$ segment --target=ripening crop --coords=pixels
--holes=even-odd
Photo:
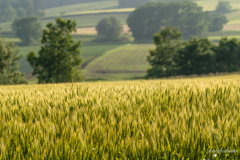
[[[127,159],[132,160],[162,160],[178,160],[187,159],[192,160],[215,159],[240,159],[240,77],[238,75],[229,77],[225,76],[219,77],[173,80],[151,80],[112,82],[101,82],[66,84],[23,85],[15,86],[0,86],[0,160],[18,160],[23,159],[30,160],[101,160],[123,160]],[[225,153],[214,153],[208,151],[221,149],[230,151]]]

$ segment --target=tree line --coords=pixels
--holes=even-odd
[[[151,39],[153,35],[163,27],[168,26],[179,27],[180,30],[184,39],[188,39],[191,36],[203,37],[207,35],[208,32],[213,32],[217,31],[222,30],[223,26],[228,22],[226,16],[217,14],[211,14],[208,12],[204,12],[202,8],[195,3],[190,1],[184,1],[180,2],[154,2],[145,4],[139,7],[134,11],[130,14],[127,20],[127,23],[130,28],[132,33],[135,40]]]
[[[147,59],[151,67],[147,73],[147,78],[157,78],[164,77],[181,75],[204,74],[220,72],[234,72],[240,70],[240,42],[235,38],[229,39],[226,37],[221,39],[218,45],[216,45],[206,38],[199,38],[201,39],[190,37],[189,41],[182,41],[182,34],[178,28],[172,27],[165,27],[159,32],[155,34],[153,38],[156,48],[150,51],[150,53]]]

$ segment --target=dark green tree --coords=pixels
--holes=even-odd
[[[188,39],[191,36],[199,36],[199,37],[203,36],[207,33],[209,24],[208,19],[208,12],[203,12],[202,7],[199,7],[196,3],[189,1],[184,1],[182,2],[157,2],[148,3],[139,7],[128,16],[127,22],[133,34],[135,40],[147,39],[151,39],[154,34],[159,31],[162,27],[167,26],[178,27],[182,33],[184,39]]]
[[[27,84],[27,82],[23,74],[18,71],[18,68],[17,61],[22,58],[22,56],[18,56],[18,53],[19,51],[17,47],[15,47],[13,43],[5,43],[1,38],[0,40],[0,83],[1,85],[22,84]]]
[[[217,68],[218,72],[228,72],[239,71],[240,67],[240,43],[236,38],[230,39],[226,38],[222,38],[219,42],[218,48],[216,50],[216,60]]]
[[[209,15],[211,16],[210,19],[211,22],[208,29],[210,33],[211,32],[214,32],[222,30],[224,26],[224,24],[227,24],[228,22],[227,18],[225,17],[227,16],[213,15]]]
[[[227,12],[231,11],[231,6],[229,1],[219,1],[218,6],[217,4],[216,12],[224,12],[222,13]]]
[[[147,77],[156,78],[175,75],[175,65],[173,61],[173,59],[178,50],[181,46],[181,33],[178,28],[175,28],[167,27],[165,28],[164,28],[159,32],[154,35],[154,43],[156,47],[154,50],[150,50],[150,54],[147,58],[147,60],[151,66],[151,67],[147,72]]]
[[[117,40],[120,36],[123,31],[123,28],[120,21],[115,17],[108,17],[110,18],[105,18],[101,20],[100,21],[97,25],[96,28],[97,31],[99,36],[104,38],[102,39],[104,40]]]
[[[180,75],[201,74],[208,73],[212,72],[212,73],[216,72],[215,59],[215,51],[216,47],[212,42],[207,39],[201,39],[193,38],[191,37],[189,41],[183,43],[183,47],[178,50],[177,53],[173,59],[176,64],[178,71],[177,73]]]
[[[28,45],[33,42],[38,41],[41,36],[42,32],[41,34],[42,31],[40,22],[39,22],[37,17],[25,17],[27,18],[18,19],[14,21],[12,25],[12,29],[15,33],[17,37],[19,37],[24,45]]]
[[[44,30],[41,42],[42,42],[42,46],[38,54],[38,58],[34,52],[30,52],[27,57],[30,64],[34,69],[33,75],[37,75],[39,83],[56,83],[65,82],[80,81],[82,77],[80,73],[80,66],[81,62],[80,53],[80,49],[81,41],[74,42],[71,33],[76,30],[77,25],[75,21],[69,20],[64,20],[60,18],[56,20],[56,24],[49,23]]]

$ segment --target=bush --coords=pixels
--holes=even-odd
[[[108,18],[102,19],[98,24],[96,28],[98,34],[101,39],[102,37],[102,39],[107,41],[110,40],[117,40],[120,36],[123,31],[123,28],[120,21],[116,18],[114,17],[110,17]]]

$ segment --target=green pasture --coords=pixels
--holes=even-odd
[[[109,9],[117,8],[118,7],[118,3],[117,0],[113,1],[107,1],[97,2],[83,3],[71,5],[59,7],[46,9],[45,11],[46,17],[48,17],[61,16],[61,15],[70,13],[75,12],[92,11],[98,10]]]
[[[18,38],[4,38],[4,41],[6,42],[10,42],[17,43],[15,42],[20,42],[22,41]],[[2,38],[2,37],[1,36],[1,38]]]

